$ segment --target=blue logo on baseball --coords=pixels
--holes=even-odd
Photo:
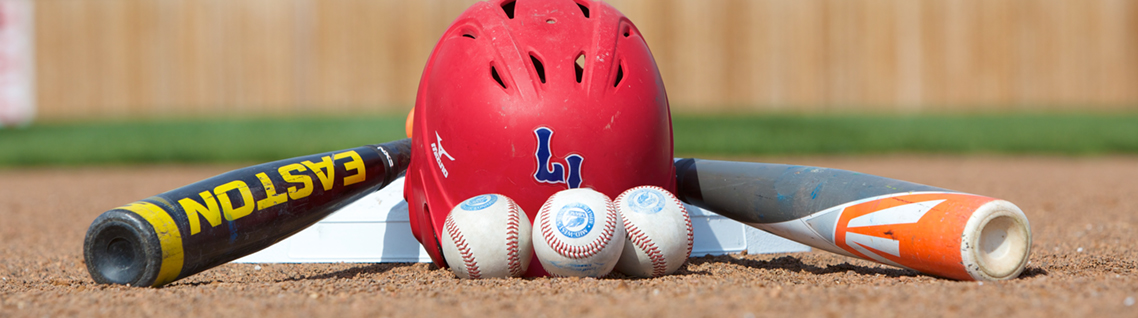
[[[468,199],[460,204],[460,207],[464,210],[471,211],[475,211],[482,210],[494,204],[497,200],[497,196],[492,194],[484,194]]]
[[[587,206],[580,203],[571,203],[563,206],[557,213],[555,217],[555,226],[563,235],[569,238],[579,238],[588,234],[593,226],[595,221],[594,212]]]
[[[634,191],[628,195],[628,208],[634,212],[644,214],[654,214],[659,212],[664,208],[665,202],[664,196],[656,190],[649,188],[643,188]]]

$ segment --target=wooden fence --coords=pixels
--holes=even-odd
[[[646,37],[660,67],[675,112],[756,111],[963,111],[1061,109],[1138,109],[1138,0],[622,0],[609,2],[633,19]],[[138,117],[406,111],[412,105],[422,66],[442,31],[474,0],[38,0],[35,7],[37,91],[40,118]]]

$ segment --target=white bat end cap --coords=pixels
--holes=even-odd
[[[1009,201],[996,200],[980,206],[967,222],[962,237],[962,259],[967,271],[974,279],[983,281],[1002,280],[1015,278],[1024,270],[1027,263],[1032,240],[1029,222],[1023,211]]]

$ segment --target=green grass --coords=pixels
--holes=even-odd
[[[741,155],[776,154],[924,153],[972,154],[977,153],[1082,155],[1138,153],[1138,113],[1121,113],[1117,114],[1011,114],[989,115],[938,115],[814,116],[790,115],[758,116],[677,116],[673,119],[676,153]]]
[[[390,141],[405,137],[403,116],[371,117],[282,118],[259,119],[209,120],[205,119],[36,124],[23,129],[0,129],[0,166],[167,163],[263,162]]]
[[[1111,114],[1018,114],[988,115],[721,115],[708,116],[676,115],[672,118],[677,156],[732,155],[919,153],[942,153],[961,154],[984,153],[1071,155],[1138,154],[1138,113]],[[40,123],[27,128],[0,130],[0,166],[174,163],[261,162],[394,140],[404,137],[402,115],[387,116],[211,120],[205,119],[65,123]]]

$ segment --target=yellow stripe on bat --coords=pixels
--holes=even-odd
[[[151,224],[160,242],[162,253],[161,268],[152,286],[157,287],[173,281],[178,278],[183,266],[184,258],[182,239],[178,228],[172,217],[159,207],[151,203],[140,201],[119,208],[133,212],[141,216]]]

